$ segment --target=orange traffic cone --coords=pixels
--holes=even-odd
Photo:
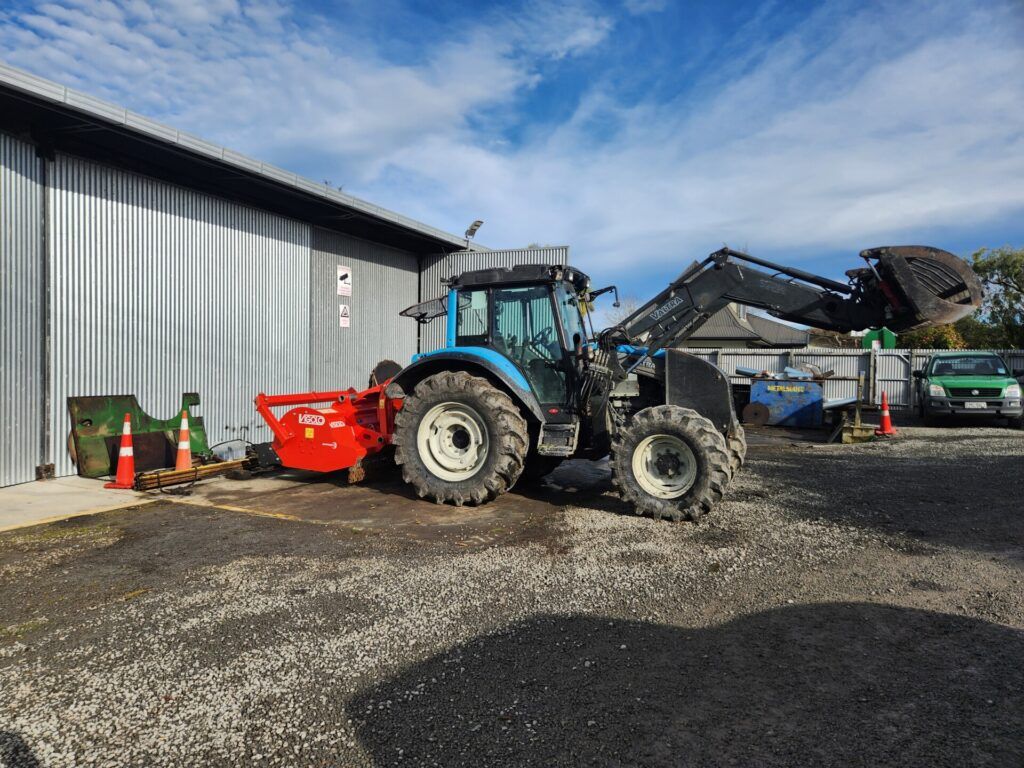
[[[176,457],[175,470],[187,470],[192,468],[192,457],[190,447],[190,436],[187,410],[183,410],[182,413],[178,446]]]
[[[887,393],[883,390],[882,394],[881,415],[880,427],[875,430],[875,435],[888,437],[898,435],[897,431],[893,426],[891,419],[887,397]]]
[[[104,485],[105,488],[120,489],[132,489],[134,485],[134,479],[135,471],[130,413],[126,413],[124,418],[122,435],[116,471],[115,480]]]

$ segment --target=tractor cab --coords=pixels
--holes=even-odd
[[[454,352],[489,360],[527,385],[541,408],[544,422],[563,422],[572,420],[573,394],[579,374],[580,355],[588,340],[581,309],[590,281],[586,275],[570,267],[543,265],[518,265],[511,268],[482,269],[466,272],[451,281],[447,298],[413,306],[401,313],[424,322],[442,315],[447,315],[446,348],[417,355],[417,361]]]

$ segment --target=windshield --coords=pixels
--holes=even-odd
[[[961,356],[937,358],[932,362],[931,375],[936,376],[980,376],[1007,375],[1007,368],[1001,359],[993,355],[965,355]]]

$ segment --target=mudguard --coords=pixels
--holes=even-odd
[[[712,421],[716,428],[725,435],[736,421],[730,380],[722,370],[715,365],[700,358],[676,348],[668,348],[665,357],[665,394],[666,404],[691,408]]]
[[[481,347],[450,347],[414,356],[413,362],[392,378],[387,390],[388,397],[401,397],[411,392],[419,381],[438,372],[448,370],[459,370],[478,373],[492,381],[511,395],[522,408],[540,423],[545,423],[544,413],[526,378],[519,369],[506,358],[494,350]]]

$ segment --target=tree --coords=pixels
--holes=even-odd
[[[1017,348],[1024,348],[1024,248],[1005,247],[994,249],[983,248],[972,255],[973,268],[985,284],[986,292],[982,313],[987,323],[999,329],[1004,344],[996,345]]]
[[[976,313],[958,320],[954,325],[955,329],[964,341],[967,349],[998,349],[1013,346],[1007,340],[1001,328],[985,321]]]
[[[639,308],[641,304],[637,298],[629,296],[620,299],[620,307],[609,306],[603,313],[606,325],[610,327],[623,321]]]
[[[899,346],[906,348],[929,349],[962,349],[967,348],[967,344],[957,329],[954,325],[940,325],[906,332],[899,335]]]

